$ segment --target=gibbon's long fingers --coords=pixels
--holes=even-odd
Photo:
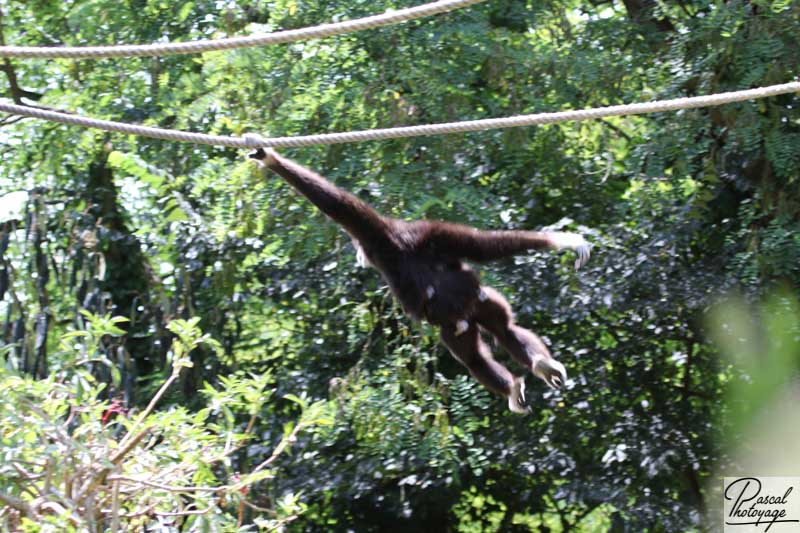
[[[577,255],[574,268],[578,269],[584,265],[588,260],[590,256],[590,245],[581,234],[566,232],[548,232],[547,235],[552,247],[557,250],[570,249],[575,251]]]
[[[265,150],[263,148],[259,148],[254,151],[248,154],[248,158],[253,159],[260,160],[265,158],[266,156]]]
[[[542,357],[535,360],[532,370],[533,374],[541,379],[551,388],[555,390],[560,389],[567,379],[567,375],[564,365],[554,359],[546,357]]]
[[[576,270],[581,268],[589,260],[590,256],[590,245],[587,244],[579,246],[574,250],[577,254],[577,258],[574,265]]]
[[[248,158],[256,160],[262,168],[267,168],[270,163],[274,161],[277,154],[272,148],[259,148],[248,154]]]

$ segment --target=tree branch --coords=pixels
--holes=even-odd
[[[262,470],[274,462],[289,445],[295,442],[298,434],[303,427],[303,425],[298,422],[293,429],[289,436],[283,439],[282,439],[269,458],[268,458],[256,467],[250,474],[254,474]]]
[[[9,89],[10,95],[15,104],[21,105],[25,105],[21,98],[28,98],[32,100],[37,101],[44,96],[38,93],[26,90],[20,87],[16,73],[9,58],[4,58],[2,64],[0,64],[0,70],[4,71],[9,83]],[[3,19],[3,14],[0,10],[0,46],[5,46]]]
[[[231,484],[212,487],[200,486],[177,486],[164,484],[148,480],[125,476],[114,475],[107,478],[108,482],[119,482],[134,483],[170,492],[215,492],[226,491],[232,488]]]
[[[0,501],[6,505],[19,511],[29,517],[33,516],[33,509],[27,503],[20,499],[1,493],[0,494]]]
[[[607,126],[607,127],[615,132],[626,140],[631,142],[631,136],[620,128],[611,122],[607,119],[601,119],[601,122]]]

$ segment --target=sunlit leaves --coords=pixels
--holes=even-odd
[[[240,475],[231,469],[231,457],[252,435],[253,423],[271,397],[266,389],[272,382],[269,374],[226,380],[219,390],[207,385],[205,392],[210,406],[195,414],[176,406],[152,413],[151,408],[161,389],[145,412],[129,418],[129,410],[116,401],[108,402],[99,399],[105,384],[95,384],[86,390],[63,383],[66,372],[57,379],[35,380],[0,368],[0,493],[22,503],[13,508],[17,514],[1,517],[6,525],[25,520],[35,522],[47,518],[58,530],[70,530],[77,524],[87,528],[121,519],[127,525],[174,527],[184,518],[217,524],[221,528],[231,528],[237,514],[229,508],[242,505],[251,487],[274,478],[274,470],[261,467]],[[330,424],[330,417],[325,414],[324,401],[303,405],[296,425],[291,426],[291,434],[272,451],[272,461],[294,444],[301,431],[319,424]],[[169,326],[177,338],[172,350],[181,354],[207,340],[197,328],[197,320],[172,321]],[[92,340],[117,333],[118,317],[86,315],[89,329],[75,332],[68,338]],[[287,493],[270,513],[273,523],[291,522],[305,508],[292,493]],[[88,500],[102,504],[102,511],[82,512]],[[251,421],[244,426],[234,423],[240,414],[249,415]],[[125,500],[116,499],[121,484],[125,486]],[[65,505],[74,512],[51,513]],[[32,499],[31,494],[41,494],[41,501]],[[162,390],[170,385],[171,379],[162,384]],[[228,423],[217,424],[220,418]]]

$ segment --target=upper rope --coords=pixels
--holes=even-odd
[[[309,39],[322,38],[404,22],[458,9],[481,2],[486,0],[441,0],[435,2],[357,19],[265,34],[261,33],[248,36],[174,43],[160,43],[128,45],[66,47],[6,46],[0,46],[0,57],[37,58],[69,58],[78,59],[124,57],[138,57],[201,53],[206,52],[277,44]]]
[[[800,92],[800,81],[739,91],[700,96],[588,109],[532,114],[498,118],[436,124],[290,137],[263,138],[256,135],[240,137],[214,135],[130,124],[98,119],[21,105],[0,103],[0,111],[13,114],[84,127],[174,141],[240,148],[275,147],[293,147],[412,137],[493,129],[589,120],[607,117],[639,114],[706,107],[790,93]]]

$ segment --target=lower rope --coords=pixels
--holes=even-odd
[[[90,128],[173,141],[240,148],[272,147],[277,148],[344,143],[435,135],[504,128],[589,120],[615,116],[621,116],[707,107],[791,93],[800,93],[800,81],[783,84],[705,96],[691,97],[580,110],[520,115],[510,117],[425,125],[302,136],[265,138],[255,135],[241,137],[213,135],[137,125],[97,119],[67,113],[8,103],[0,103],[0,111],[12,114]]]

